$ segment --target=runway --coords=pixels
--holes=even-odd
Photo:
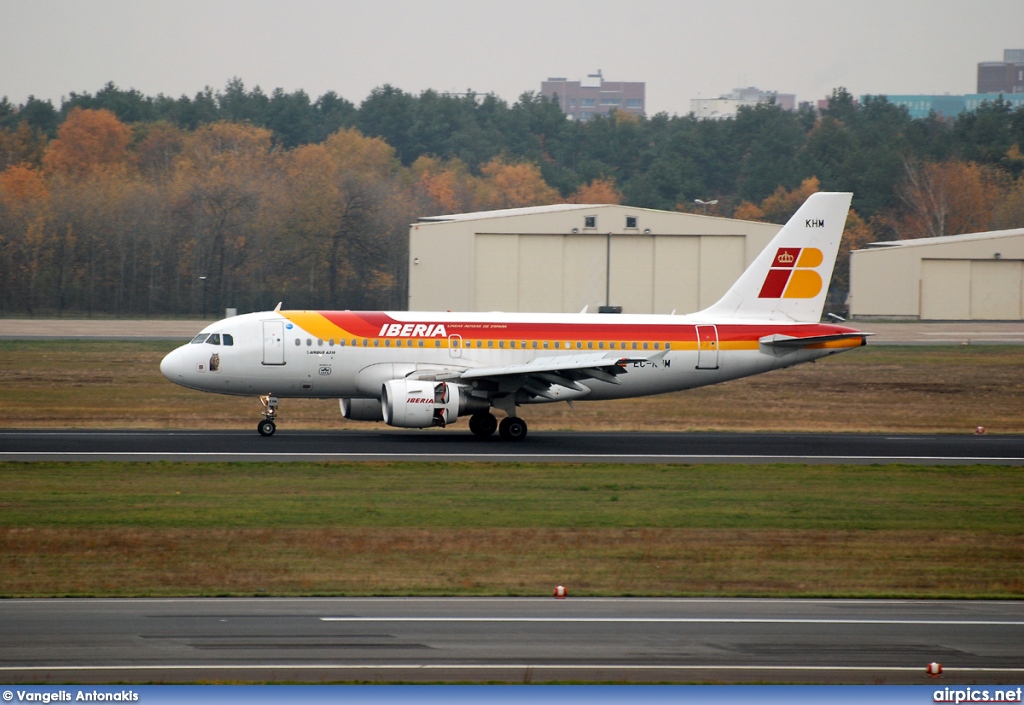
[[[7,683],[62,682],[330,681],[687,682],[927,683],[925,668],[932,660],[942,664],[948,683],[1019,683],[1024,677],[1024,602],[672,599],[571,599],[564,600],[527,598],[439,598],[8,600],[0,602],[0,680]]]
[[[463,429],[443,431],[377,431],[315,432],[282,430],[266,439],[251,431],[0,431],[0,460],[29,461],[255,461],[375,461],[641,463],[691,464],[696,463],[893,463],[933,465],[966,464],[1024,465],[1024,436],[737,433],[618,433],[537,432],[518,443],[501,442],[497,437],[479,440]]]

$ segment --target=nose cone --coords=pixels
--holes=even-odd
[[[160,364],[161,373],[167,378],[172,381],[179,384],[183,384],[184,380],[186,364],[184,358],[185,356],[181,348],[177,348],[166,355],[162,360]]]

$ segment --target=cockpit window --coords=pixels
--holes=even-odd
[[[233,336],[230,334],[223,334],[222,338],[223,340],[223,345],[228,346],[233,346]]]
[[[221,338],[220,334],[211,334],[207,340],[207,344],[216,345],[221,345]]]
[[[209,334],[200,334],[191,340],[191,344],[200,344],[204,342],[209,336]]]

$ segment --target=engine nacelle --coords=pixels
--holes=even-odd
[[[367,399],[360,398],[352,399],[344,398],[339,401],[341,413],[344,418],[357,421],[379,421],[383,420],[382,406],[379,400],[373,398]]]
[[[384,383],[382,387],[380,405],[385,423],[393,426],[405,428],[425,428],[435,426],[443,427],[457,419],[459,411],[461,391],[459,387],[443,382],[403,379],[395,379]]]

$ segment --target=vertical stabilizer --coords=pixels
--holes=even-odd
[[[709,317],[802,322],[818,322],[821,316],[852,197],[852,193],[817,193],[810,196],[730,289],[718,302],[696,315]]]

